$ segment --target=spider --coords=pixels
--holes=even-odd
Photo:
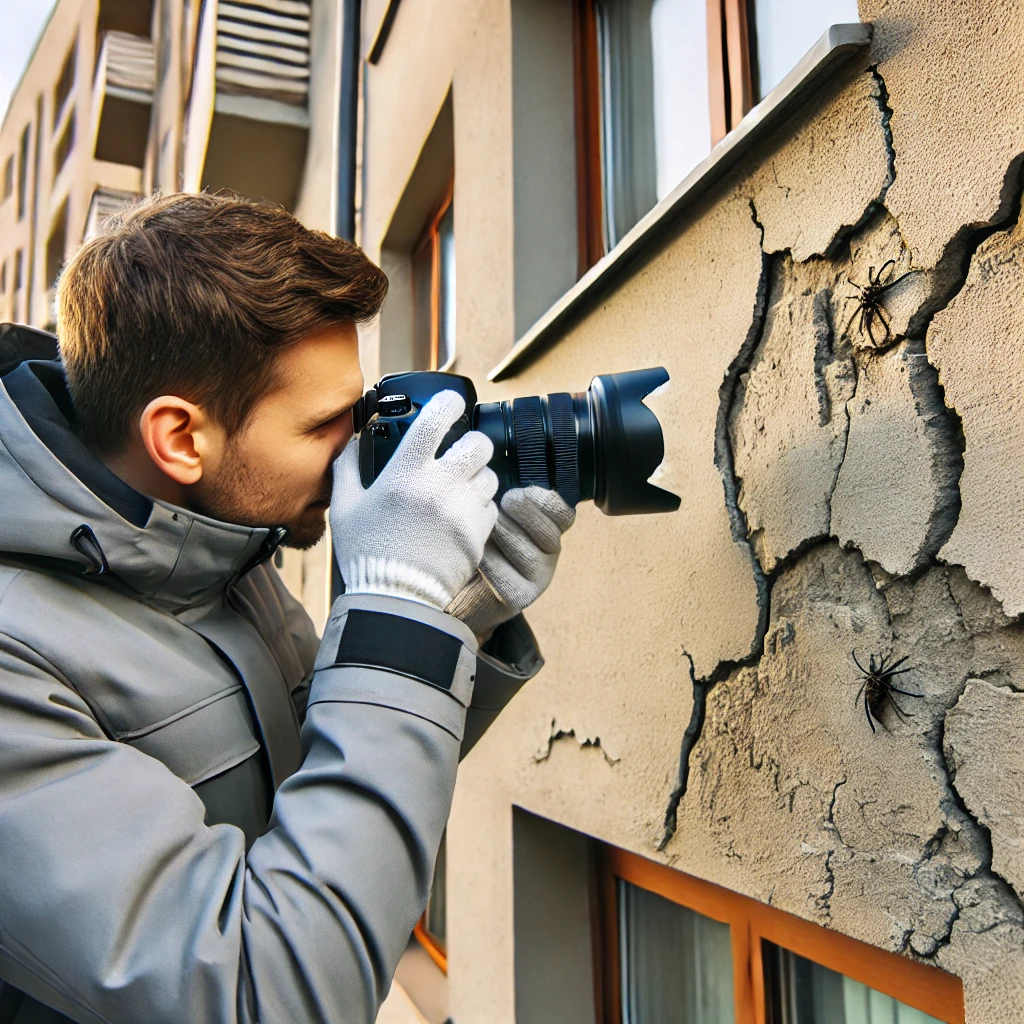
[[[895,279],[891,278],[897,261],[890,259],[881,266],[876,276],[874,267],[869,267],[868,284],[863,286],[848,278],[849,283],[857,289],[859,294],[846,296],[859,301],[843,332],[848,330],[855,319],[859,316],[859,330],[867,333],[875,349],[887,346],[891,340],[891,326],[882,303],[882,295],[915,271],[909,270]],[[876,339],[873,330],[876,318],[881,324],[885,332],[881,345]]]
[[[856,651],[851,651],[851,657],[863,676],[863,682],[855,700],[855,705],[863,698],[863,705],[871,730],[875,733],[875,721],[888,731],[881,717],[887,703],[902,721],[906,721],[909,716],[896,701],[893,695],[898,694],[910,697],[919,698],[924,695],[911,693],[895,687],[891,681],[894,676],[908,672],[911,668],[899,668],[907,659],[908,655],[889,664],[889,656],[871,654],[867,670],[862,666],[857,657]]]

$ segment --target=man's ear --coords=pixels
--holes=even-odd
[[[153,463],[168,477],[183,486],[195,485],[202,477],[204,472],[217,463],[223,448],[225,433],[199,406],[175,396],[161,396],[150,401],[141,414],[139,423],[142,441]]]

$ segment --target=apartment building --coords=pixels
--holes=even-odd
[[[683,497],[675,514],[610,518],[583,503],[551,588],[527,615],[547,661],[464,762],[430,904],[380,1021],[516,1024],[997,1024],[1024,1019],[1024,514],[1020,400],[1024,387],[1024,231],[1019,220],[1024,160],[1024,0],[204,0],[61,0],[0,129],[0,314],[45,326],[60,260],[121,201],[154,188],[229,188],[279,201],[309,225],[355,236],[388,273],[392,289],[379,322],[360,334],[366,379],[400,369],[445,369],[473,377],[482,401],[585,389],[596,374],[663,365],[672,382],[648,401],[665,426],[666,458],[657,480]],[[330,590],[325,548],[283,558],[283,575],[321,623]]]

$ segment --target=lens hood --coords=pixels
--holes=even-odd
[[[661,427],[656,416],[642,401],[646,396],[670,379],[666,368],[657,367],[595,377],[589,391],[594,423],[596,464],[595,504],[607,515],[643,514],[676,511],[680,504],[680,496],[649,483],[649,478],[664,458],[664,441]]]

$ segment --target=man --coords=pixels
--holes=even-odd
[[[70,259],[57,290],[61,361],[21,357],[46,353],[49,337],[22,327],[0,333],[0,992],[0,1023],[371,1022],[426,898],[461,755],[541,662],[520,611],[547,586],[572,512],[555,494],[534,488],[508,493],[497,511],[489,440],[471,431],[439,459],[437,447],[464,404],[448,391],[428,403],[379,479],[365,491],[359,480],[350,409],[363,390],[355,325],[377,314],[387,289],[384,275],[354,245],[305,229],[279,208],[203,194],[150,199],[123,215]],[[334,605],[322,643],[268,561],[279,542],[308,547],[322,535],[327,511],[347,591]]]

